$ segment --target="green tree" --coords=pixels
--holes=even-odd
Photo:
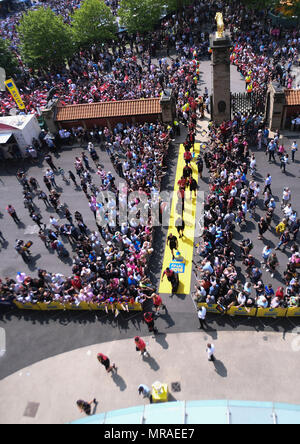
[[[174,11],[182,9],[192,3],[192,0],[166,0],[166,4],[168,11]]]
[[[155,26],[159,21],[165,6],[165,2],[158,0],[122,0],[120,4],[119,14],[120,20],[121,25],[125,27],[129,33],[143,33],[148,32],[153,30]]]
[[[46,69],[52,66],[57,66],[61,65],[73,55],[75,48],[73,41],[71,28],[63,22],[63,18],[57,15],[49,8],[42,8],[30,11],[22,17],[18,30],[21,44],[20,47],[22,58],[27,65],[33,68],[42,68]]]
[[[79,46],[87,46],[96,43],[100,43],[114,38],[118,29],[117,26],[116,20],[109,7],[105,4],[103,0],[85,0],[81,5],[81,7],[74,12],[72,19],[72,28],[74,39]]]
[[[253,9],[257,9],[261,10],[271,8],[278,4],[279,0],[242,0],[245,5]]]
[[[14,75],[15,74],[19,72],[18,62],[16,57],[10,48],[10,43],[7,39],[6,41],[0,38],[0,67],[4,68],[6,73],[6,78],[7,78]]]

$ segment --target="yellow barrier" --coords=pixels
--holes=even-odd
[[[300,317],[300,308],[298,307],[291,307],[287,309],[287,315],[285,316],[290,317]]]
[[[287,311],[287,309],[279,308],[274,309],[272,308],[262,309],[264,308],[258,308],[257,313],[257,317],[271,317],[275,318],[280,317],[286,317]]]
[[[85,302],[82,302],[78,304],[74,303],[69,303],[65,304],[65,309],[68,310],[75,311],[79,310],[78,311],[82,310],[86,311],[90,310],[90,304],[89,304]]]
[[[242,316],[271,318],[284,317],[300,317],[300,308],[296,307],[288,308],[289,309],[283,308],[275,308],[277,309],[269,308],[265,309],[261,308],[251,308],[249,312],[243,307],[238,308],[238,307],[233,306],[225,313],[231,316]],[[221,312],[217,309],[217,305],[209,305],[205,303],[197,303],[198,309],[203,306],[207,309],[207,313],[214,313],[221,314]]]
[[[105,310],[105,304],[103,303],[98,304],[94,303],[81,302],[80,304],[70,303],[63,304],[59,302],[42,303],[40,302],[35,304],[31,303],[22,303],[16,300],[13,301],[17,308],[21,309],[32,310],[50,311],[59,310],[82,311],[87,311],[91,310],[94,311],[101,310],[101,311]],[[129,311],[142,311],[142,305],[138,303],[128,304]],[[124,311],[119,303],[113,306],[109,305],[107,306],[109,311],[113,311],[116,307],[119,311]]]
[[[45,311],[65,310],[65,306],[59,302],[51,302],[49,303],[38,303],[37,305],[39,306],[40,310]]]
[[[251,309],[247,311],[244,307],[236,307],[234,306],[232,307],[225,313],[231,316],[240,316],[255,317],[256,315],[256,308],[251,308]]]
[[[19,301],[15,300],[13,301],[17,308],[24,310],[40,310],[38,304],[34,304],[29,302],[23,303]]]

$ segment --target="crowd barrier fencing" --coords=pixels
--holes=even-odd
[[[25,303],[15,300],[14,299],[14,303],[17,308],[23,310],[48,311],[98,311],[105,311],[105,304],[101,304],[82,302],[78,304],[72,303],[67,303],[63,304],[59,302],[41,303],[42,302],[35,303],[25,302]],[[143,311],[142,305],[138,303],[128,304],[129,311]],[[117,308],[120,311],[124,311],[120,304],[114,304],[112,307],[109,303],[106,308],[110,311]]]
[[[231,316],[245,316],[249,317],[270,318],[300,317],[300,307],[279,308],[273,309],[275,308],[252,308],[247,310],[243,307],[234,306],[230,308],[226,311],[222,312],[222,308],[216,304],[197,303],[198,308],[205,307],[208,313],[225,314]]]

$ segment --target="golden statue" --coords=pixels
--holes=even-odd
[[[215,18],[217,22],[217,38],[222,38],[224,35],[224,25],[223,14],[219,12],[216,14]]]

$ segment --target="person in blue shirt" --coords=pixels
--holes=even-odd
[[[272,299],[275,295],[274,291],[271,284],[270,284],[266,286],[265,287],[265,296],[268,302],[268,304],[269,306]]]

